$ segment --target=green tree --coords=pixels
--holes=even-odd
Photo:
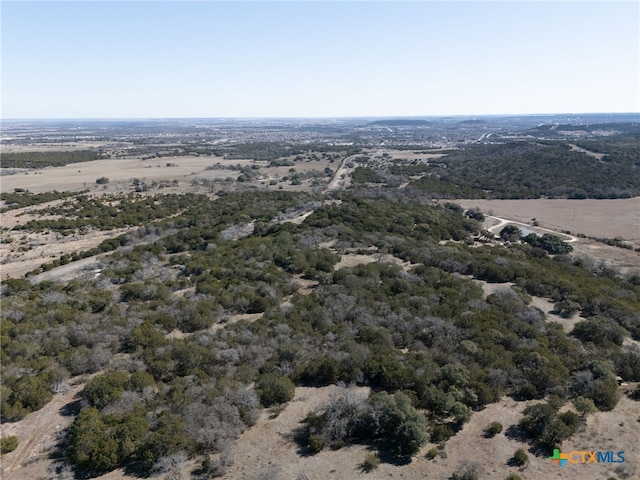
[[[514,225],[506,225],[500,232],[500,238],[505,241],[515,242],[521,239],[522,235],[520,228]]]
[[[94,472],[101,472],[113,470],[119,465],[118,444],[109,431],[96,408],[86,408],[75,419],[70,429],[67,443],[68,447],[66,451],[70,462],[78,468]]]
[[[583,420],[588,415],[594,413],[597,409],[592,399],[579,396],[573,400],[574,406],[580,415]]]

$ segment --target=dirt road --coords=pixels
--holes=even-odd
[[[528,230],[538,233],[541,231],[544,233],[550,233],[559,237],[564,241],[568,243],[575,242],[579,239],[571,235],[557,232],[557,231],[520,222],[506,219],[504,218],[488,215],[487,217],[498,221],[499,223],[488,228],[489,232],[495,233],[499,232],[503,227],[509,224],[519,225],[524,227]]]
[[[28,415],[17,423],[2,424],[2,436],[14,435],[18,437],[19,444],[16,450],[3,456],[1,476],[3,480],[21,480],[29,478],[38,478],[46,473],[46,469],[50,463],[49,452],[55,447],[57,439],[57,433],[69,426],[74,417],[62,414],[63,407],[73,402],[76,396],[84,388],[84,383],[78,382],[69,386],[66,392],[55,394],[52,400],[41,409]]]
[[[336,171],[335,175],[329,183],[326,189],[326,193],[329,193],[340,188],[345,187],[347,182],[346,178],[350,169],[347,165],[351,159],[356,157],[356,155],[351,155],[353,156],[346,157],[342,162],[340,166]]]

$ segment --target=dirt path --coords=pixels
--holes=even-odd
[[[86,270],[93,266],[98,267],[98,259],[108,254],[107,253],[79,260],[50,270],[34,276],[30,279],[33,284],[37,284],[43,281],[56,280],[61,280],[67,277],[77,274],[79,271]]]
[[[593,152],[577,146],[577,145],[573,144],[569,144],[569,147],[570,145],[572,151],[577,151],[585,154],[597,159],[599,162],[604,163],[602,159],[605,155],[605,154]]]
[[[558,232],[554,230],[536,226],[529,224],[490,215],[487,217],[498,221],[499,223],[488,228],[489,232],[495,233],[502,229],[505,225],[512,224],[522,226],[536,233],[539,231],[546,233],[550,233],[557,236],[561,238],[568,243],[579,241],[575,236]]]
[[[329,183],[326,189],[325,193],[329,193],[333,191],[347,186],[347,175],[350,168],[346,165],[349,163],[349,159],[357,155],[353,155],[348,157],[344,158],[340,166],[336,171],[335,175]]]
[[[41,409],[28,415],[17,423],[2,424],[2,436],[14,435],[18,437],[19,444],[16,450],[2,457],[2,480],[21,480],[29,478],[38,478],[45,474],[50,461],[48,457],[49,452],[55,447],[57,439],[57,433],[71,424],[73,417],[62,415],[63,407],[73,402],[75,397],[84,388],[84,383],[79,382],[69,386],[66,392],[54,395],[53,399]]]

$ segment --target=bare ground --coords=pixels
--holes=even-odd
[[[516,472],[523,479],[597,480],[609,478],[625,478],[615,473],[616,465],[606,464],[568,465],[560,469],[545,456],[536,456],[529,451],[530,464],[522,469],[508,466],[508,462],[517,448],[529,450],[529,446],[516,438],[505,435],[509,428],[520,420],[524,408],[534,402],[517,402],[507,397],[473,414],[472,418],[457,435],[447,442],[442,454],[431,460],[425,458],[426,451],[437,446],[429,443],[407,464],[381,463],[378,469],[366,474],[359,467],[371,449],[363,445],[354,445],[334,451],[326,450],[311,456],[302,454],[293,436],[308,413],[323,406],[338,387],[330,386],[320,388],[297,387],[294,399],[278,414],[271,410],[264,410],[256,425],[240,436],[235,449],[235,463],[223,480],[240,480],[266,478],[277,480],[293,480],[303,473],[310,480],[344,480],[362,478],[377,480],[392,478],[407,480],[445,480],[463,463],[469,462],[481,465],[485,479],[504,479],[510,472]],[[4,478],[11,480],[44,478],[51,461],[48,456],[55,443],[54,432],[70,423],[72,417],[64,417],[59,413],[64,404],[71,401],[81,386],[76,387],[63,395],[58,395],[42,410],[29,415],[20,422],[3,426],[3,435],[17,434],[23,443],[14,451],[3,458]],[[640,438],[640,423],[636,421],[640,410],[637,403],[624,396],[612,412],[598,412],[589,417],[586,427],[563,443],[561,450],[565,452],[576,450],[626,451],[626,462],[620,466],[632,478],[636,478],[640,468],[637,450]],[[492,420],[503,424],[503,431],[491,439],[484,438],[483,432]],[[102,480],[118,480],[135,478],[124,474],[121,469],[95,478]],[[359,388],[363,394],[367,394],[367,388]]]
[[[291,480],[304,473],[309,480],[368,478],[372,480],[400,478],[404,480],[447,479],[462,464],[467,462],[481,464],[485,479],[503,479],[511,472],[517,473],[524,479],[534,480],[552,478],[571,480],[578,478],[586,480],[604,479],[614,475],[615,464],[568,465],[561,469],[550,461],[546,455],[536,456],[529,451],[529,465],[522,469],[507,464],[517,448],[530,449],[527,444],[505,434],[510,426],[517,424],[525,407],[534,402],[517,402],[507,397],[474,414],[468,424],[446,444],[443,455],[430,460],[425,457],[426,452],[437,445],[428,444],[407,464],[381,463],[377,469],[365,474],[359,466],[371,449],[362,445],[349,446],[335,451],[325,450],[313,456],[302,455],[297,444],[292,439],[292,432],[299,428],[307,413],[323,405],[336,387],[310,388],[298,387],[294,398],[275,419],[271,417],[268,411],[264,411],[258,423],[239,438],[235,456],[236,463],[228,474],[221,478],[227,480],[265,478],[277,480]],[[638,404],[624,396],[613,411],[596,413],[589,418],[585,429],[563,443],[562,451],[582,450],[625,451],[627,460],[623,467],[629,472],[638,472],[640,467],[636,453],[640,432],[640,423],[635,421],[638,415]],[[492,421],[499,421],[504,427],[502,432],[492,439],[484,439],[483,432]]]
[[[545,298],[535,296],[531,296],[531,303],[530,305],[539,309],[544,313],[548,321],[556,322],[562,325],[564,333],[570,333],[573,329],[576,323],[584,318],[576,313],[569,318],[564,318],[559,315],[552,313],[555,308],[554,304],[549,300]],[[500,290],[510,288],[515,284],[511,283],[490,283],[485,281],[474,279],[473,281],[481,286],[486,297]]]
[[[80,190],[86,188],[96,189],[95,179],[102,177],[108,177],[110,182],[104,189],[101,185],[99,189],[110,191],[131,190],[132,178],[138,178],[148,183],[154,180],[158,181],[163,180],[170,181],[174,179],[181,181],[188,181],[191,177],[205,171],[210,166],[223,159],[216,157],[187,157],[165,157],[160,159],[144,160],[133,158],[98,160],[69,164],[64,166],[35,169],[19,174],[2,177],[2,191],[11,191],[15,188],[24,188],[34,193],[50,191],[54,188],[60,191],[73,190]],[[209,170],[221,179],[228,176],[237,177],[239,171],[225,170]],[[243,163],[240,161],[228,162],[228,164]]]

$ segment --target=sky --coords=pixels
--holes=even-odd
[[[230,1],[42,2],[1,0],[1,118],[6,119],[66,118],[274,117],[338,117],[630,112],[640,112],[640,1],[446,1]]]

